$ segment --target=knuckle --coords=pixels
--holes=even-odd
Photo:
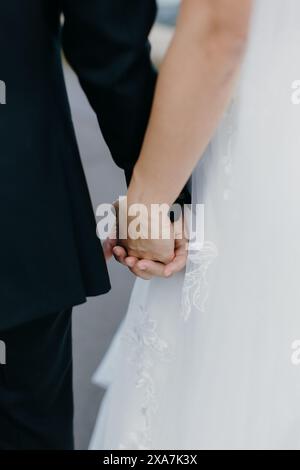
[[[166,264],[171,263],[174,259],[174,254],[168,254],[164,256],[164,263]]]

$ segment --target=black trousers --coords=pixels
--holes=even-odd
[[[70,450],[74,449],[73,428],[73,397],[72,374],[72,326],[71,319],[72,309],[31,322],[7,331],[0,332],[0,341],[6,345],[6,365],[0,365],[0,450]]]

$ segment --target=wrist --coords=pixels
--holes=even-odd
[[[128,202],[128,206],[131,204],[142,204],[149,207],[154,204],[167,204],[170,208],[173,203],[170,199],[168,193],[168,186],[161,181],[160,180],[159,175],[154,176],[151,171],[144,170],[138,164],[134,169],[131,181],[128,190],[127,198]]]

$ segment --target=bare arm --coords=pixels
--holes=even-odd
[[[129,203],[137,202],[146,204],[166,202],[172,204],[187,181],[209,142],[231,97],[237,74],[244,54],[251,15],[252,0],[183,0],[176,32],[162,67],[158,83],[150,122],[140,157],[135,167],[128,194]]]
[[[128,193],[128,204],[140,203],[148,206],[154,203],[164,203],[173,204],[189,177],[208,144],[231,97],[247,43],[247,38],[252,8],[252,0],[182,0],[181,10],[174,38],[162,67],[155,96],[150,122],[140,157],[135,167]],[[129,239],[119,242],[124,248],[118,247],[115,255],[117,259],[130,267],[135,274],[146,278],[152,275],[170,275],[183,268],[186,261],[185,247],[172,240],[168,243],[150,239],[137,241]],[[166,267],[147,260],[155,260],[167,264]],[[147,271],[143,273],[139,270],[142,265]],[[129,256],[126,261],[126,252]],[[136,263],[137,259],[143,260]]]

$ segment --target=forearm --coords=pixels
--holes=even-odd
[[[180,19],[178,28],[162,68],[158,84],[151,117],[140,158],[135,167],[133,178],[129,190],[129,198],[146,204],[166,202],[172,204],[187,181],[209,142],[231,97],[239,68],[242,60],[244,47],[246,42],[239,34],[232,34],[226,30],[216,31],[212,29],[204,21],[202,34],[196,34],[191,25],[187,25],[184,18]],[[182,15],[186,14],[183,7]]]

